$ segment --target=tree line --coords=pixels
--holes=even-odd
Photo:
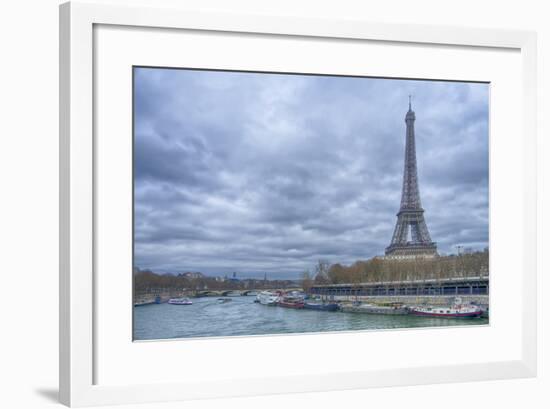
[[[316,284],[356,284],[368,282],[385,282],[432,279],[439,279],[485,275],[489,272],[489,253],[486,249],[482,251],[465,254],[433,257],[432,258],[394,259],[379,257],[375,257],[371,259],[357,261],[349,266],[338,264],[331,264],[325,260],[320,260],[315,267],[314,272],[305,271],[302,276],[302,286],[306,291]]]
[[[296,286],[296,282],[289,280],[270,280],[248,279],[237,280],[233,279],[211,277],[202,275],[189,277],[183,273],[175,274],[162,274],[151,271],[134,268],[134,290],[136,294],[146,294],[162,292],[174,293],[201,291],[234,290],[288,288]]]
[[[313,272],[305,271],[301,278],[301,286],[306,292],[315,284],[358,284],[368,282],[384,282],[463,277],[486,275],[489,270],[489,254],[487,250],[467,254],[443,256],[431,258],[419,258],[398,260],[381,257],[375,257],[368,260],[360,260],[348,266],[337,263],[333,264],[325,260],[318,261]],[[242,280],[224,279],[206,276],[190,277],[182,273],[178,274],[161,274],[148,270],[142,270],[137,267],[134,271],[134,287],[136,294],[143,293],[170,292],[170,293],[212,290],[281,289],[295,287],[297,282],[290,280],[272,280],[246,279]]]

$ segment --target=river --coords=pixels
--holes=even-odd
[[[215,297],[192,298],[193,305],[153,304],[134,308],[134,340],[145,340],[202,337],[277,334],[334,331],[366,330],[466,325],[479,325],[488,324],[488,319],[446,319],[419,317],[409,315],[399,316],[305,310],[297,310],[279,307],[265,306],[254,302],[255,296],[230,297],[232,301],[220,304]]]

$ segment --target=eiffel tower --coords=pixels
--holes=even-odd
[[[435,242],[432,242],[424,217],[424,210],[421,204],[418,182],[414,127],[415,115],[411,108],[411,98],[409,95],[409,109],[405,117],[406,127],[406,142],[402,194],[400,208],[397,214],[397,220],[391,243],[385,250],[386,257],[391,258],[399,258],[432,257],[437,256],[437,247]]]

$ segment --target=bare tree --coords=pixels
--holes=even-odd
[[[330,282],[329,275],[328,275],[330,267],[330,263],[328,261],[324,260],[319,260],[315,268],[315,283],[320,284],[329,284]]]
[[[305,270],[302,274],[302,281],[301,279],[302,288],[304,292],[308,293],[313,285],[315,283],[314,282],[309,271],[310,270]]]

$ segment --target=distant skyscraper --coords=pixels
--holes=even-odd
[[[391,243],[386,249],[385,253],[387,257],[396,258],[432,257],[437,255],[437,247],[435,242],[432,242],[424,217],[424,210],[421,204],[418,182],[414,128],[415,114],[411,107],[411,101],[409,96],[409,109],[405,117],[406,127],[406,142],[403,181],[401,203]]]

